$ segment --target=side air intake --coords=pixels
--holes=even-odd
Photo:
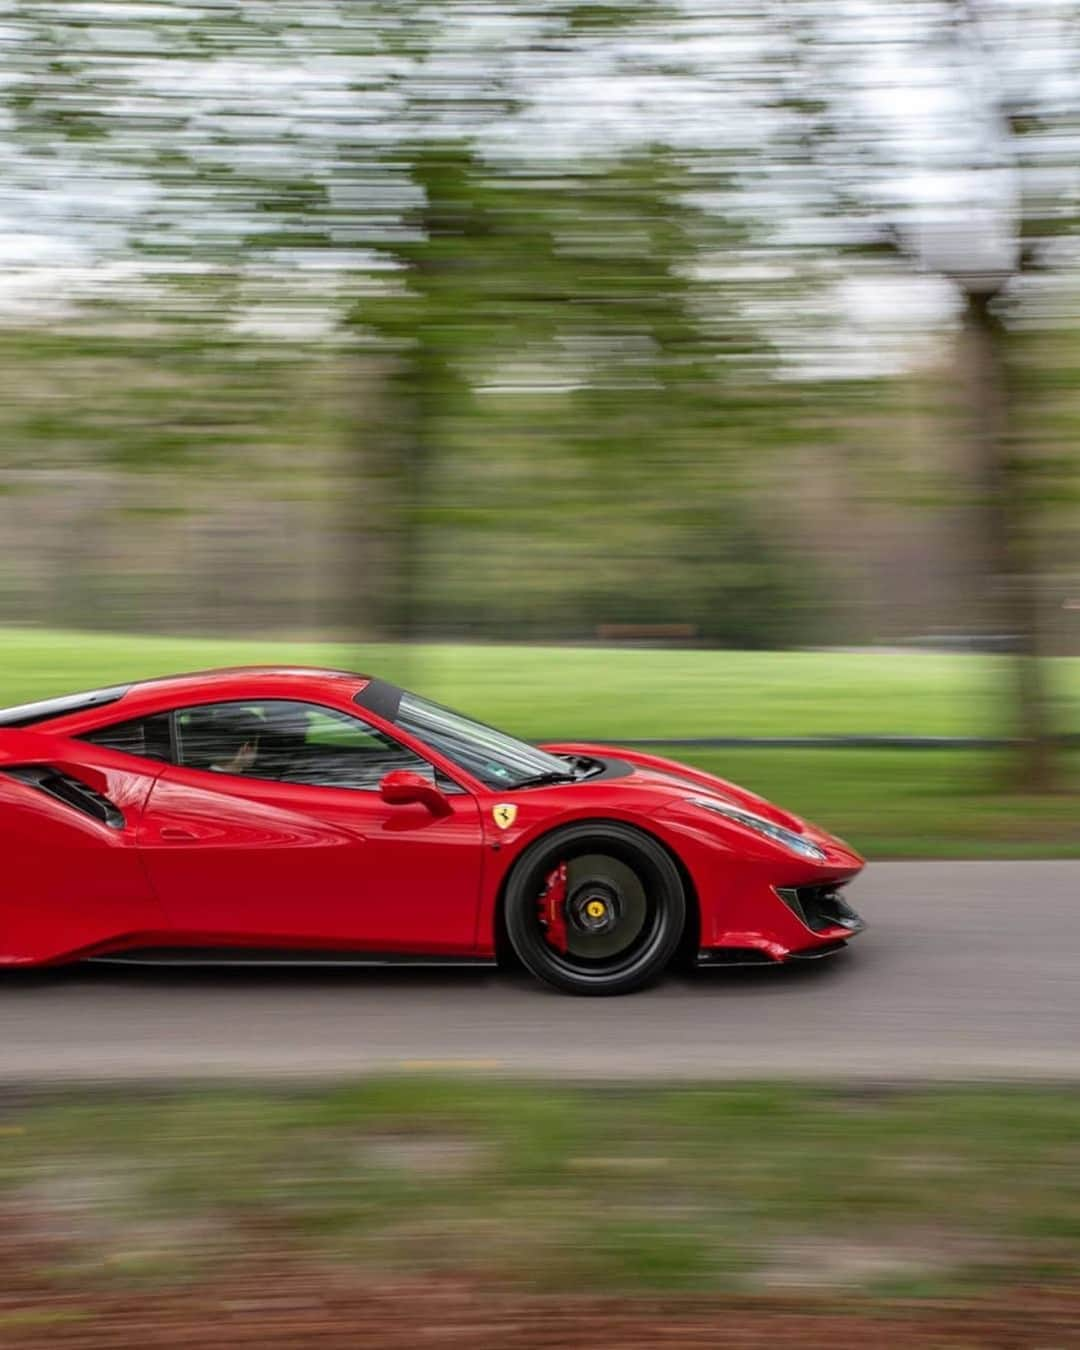
[[[863,920],[842,897],[835,883],[791,888],[775,887],[775,892],[806,926],[817,933],[835,927],[842,927],[854,933],[862,930],[865,926]]]
[[[53,767],[36,765],[3,769],[3,773],[36,789],[95,820],[114,829],[123,829],[125,822],[123,813],[113,802],[80,780]]]

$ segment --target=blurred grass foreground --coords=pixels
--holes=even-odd
[[[401,1078],[322,1090],[84,1093],[78,1101],[46,1096],[7,1105],[0,1123],[0,1345],[290,1345],[305,1341],[397,1347],[433,1343],[457,1346],[839,1345],[1073,1345],[1080,1325],[1080,1176],[1075,1165],[1080,1096],[1029,1089],[852,1090],[773,1085],[600,1088]]]
[[[1004,657],[917,652],[752,652],[446,644],[344,646],[328,644],[155,638],[11,629],[0,632],[0,705],[83,688],[224,664],[313,663],[363,670],[412,684],[422,692],[528,738],[633,739],[874,735],[998,738],[1003,734]],[[1001,791],[1009,756],[1005,751],[869,749],[706,749],[671,746],[660,750],[742,783],[833,829],[873,857],[971,857],[1080,856],[1075,795]],[[1048,663],[1061,724],[1080,728],[1080,660],[1061,658]],[[1069,786],[1080,787],[1080,749],[1063,756]]]

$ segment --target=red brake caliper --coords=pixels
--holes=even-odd
[[[547,876],[545,888],[538,901],[541,921],[545,927],[547,941],[558,951],[565,954],[568,950],[565,905],[567,889],[567,866],[563,862]]]

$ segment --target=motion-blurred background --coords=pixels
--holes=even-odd
[[[302,661],[373,669],[527,737],[654,741],[827,824],[875,859],[1080,857],[1080,12],[1063,0],[0,0],[0,704],[216,663]],[[407,1008],[425,1041],[412,1078],[313,1091],[0,1091],[0,1339],[5,1345],[358,1344],[414,1346],[437,1331],[456,1346],[721,1344],[1074,1344],[1080,1223],[1076,1089],[881,1091],[890,1043],[934,1077],[937,1040],[976,1047],[989,1074],[998,1016],[1029,1073],[1069,1056],[1070,862],[1036,876],[996,862],[975,873],[936,864],[889,872],[894,894],[923,896],[913,912],[875,897],[887,927],[830,983],[750,977],[620,1001],[574,1023],[531,987],[304,975],[227,980],[82,972],[5,983],[0,1079],[61,1076],[48,1047],[100,1036],[82,1074],[106,1074],[138,1037],[155,1064],[201,1055],[200,1008],[245,1074],[285,1042],[348,1022],[369,1053]],[[725,1055],[727,1025],[748,1053],[789,1029],[812,1076],[816,1047],[850,1045],[863,1086],[600,1087],[462,1083],[442,1041],[483,1045],[486,1028],[551,1030],[551,1044],[632,1046],[639,1030]],[[985,899],[984,943],[954,943],[925,974],[902,961],[966,915]],[[1017,948],[1001,915],[1043,899],[1023,960],[1040,975],[1016,989]],[[755,1305],[635,1304],[642,1292],[762,1295]],[[887,1314],[821,1302],[849,1292],[924,1302]],[[889,1039],[859,1040],[883,989]]]
[[[362,0],[21,0],[3,5],[0,29],[0,617],[6,625],[1,693],[10,699],[176,667],[292,654],[285,640],[339,643],[303,656],[376,666],[528,734],[643,738],[851,735],[1021,740],[1022,746],[920,758],[758,755],[731,765],[879,848],[902,852],[1077,848],[1071,807],[1045,802],[1034,815],[999,797],[1076,783],[1056,738],[1076,731],[1080,676],[1064,656],[1080,654],[1080,550],[1078,481],[1080,25],[1074,5],[1053,0],[741,0],[731,3],[366,3]],[[475,643],[576,644],[571,653],[465,647]],[[958,799],[944,835],[937,803],[919,815],[929,789]],[[131,642],[132,634],[216,639],[211,644]]]

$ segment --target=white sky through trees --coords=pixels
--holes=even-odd
[[[224,0],[208,4],[3,0],[0,23],[0,323],[19,324],[56,318],[97,296],[168,305],[177,278],[231,268],[241,279],[228,320],[246,331],[330,339],[361,274],[384,270],[379,240],[393,238],[410,193],[406,178],[386,170],[385,154],[415,135],[470,134],[492,165],[557,175],[583,156],[602,158],[650,141],[729,167],[723,209],[749,221],[750,242],[731,256],[701,261],[746,278],[746,305],[770,317],[791,370],[803,375],[875,373],[915,357],[955,308],[949,287],[935,275],[967,257],[994,266],[1014,248],[1020,191],[1035,192],[1063,229],[1047,259],[1071,262],[1068,224],[1077,209],[1074,108],[1077,99],[1075,7],[1056,0],[976,0],[981,46],[955,40],[960,0],[740,0],[719,6],[700,0],[657,6],[616,6],[494,3],[356,3],[348,0]],[[780,283],[810,269],[820,296],[812,324]],[[1022,166],[1002,136],[997,111],[1004,104],[1026,118]],[[900,238],[906,258],[869,257],[851,248],[887,232]],[[193,285],[183,296],[192,307],[212,299]]]

